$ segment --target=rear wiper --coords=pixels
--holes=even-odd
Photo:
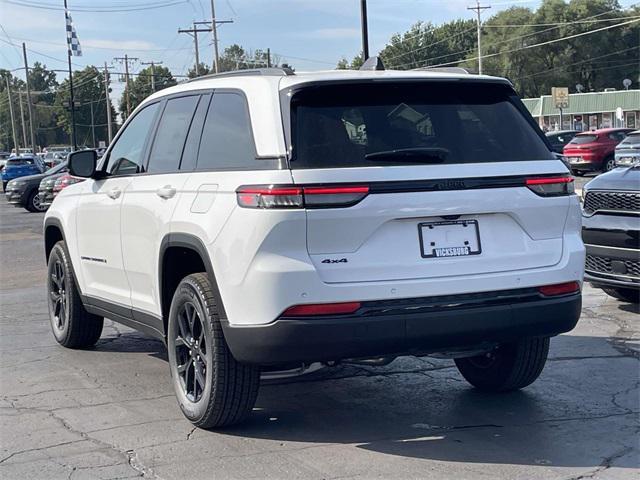
[[[406,148],[375,152],[367,154],[363,157],[367,160],[384,161],[401,161],[414,162],[437,163],[441,163],[445,161],[450,152],[448,149],[437,147],[415,147],[413,148]]]

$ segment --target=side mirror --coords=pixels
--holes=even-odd
[[[85,178],[92,178],[96,172],[97,158],[97,153],[93,150],[83,150],[70,153],[68,159],[68,165],[69,173],[73,176]]]

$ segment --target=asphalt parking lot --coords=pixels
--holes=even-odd
[[[57,345],[50,331],[44,287],[45,268],[41,234],[42,214],[31,214],[8,205],[0,198],[0,479],[101,478],[294,478],[331,479],[364,478],[609,479],[638,478],[640,415],[640,316],[632,305],[620,302],[587,285],[582,317],[575,331],[552,340],[549,362],[538,382],[522,391],[498,396],[480,393],[467,386],[451,361],[402,357],[384,368],[342,366],[293,379],[262,385],[254,414],[246,425],[216,432],[195,429],[183,417],[174,398],[163,344],[108,320],[99,344],[89,351],[67,350]]]

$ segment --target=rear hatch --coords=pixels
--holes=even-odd
[[[467,81],[432,81],[395,83],[381,82],[329,84],[300,87],[291,95],[290,166],[295,184],[310,186],[307,198],[307,250],[323,281],[330,283],[422,279],[530,269],[554,265],[561,259],[563,230],[569,206],[570,177],[561,161],[556,160],[511,87],[505,84]]]

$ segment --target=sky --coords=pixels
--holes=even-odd
[[[350,59],[361,51],[360,24],[360,0],[216,0],[216,18],[234,22],[219,26],[220,50],[235,43],[251,50],[268,48],[299,71],[333,69],[342,56]],[[184,75],[194,63],[193,39],[188,34],[178,34],[178,28],[190,28],[192,22],[211,19],[210,0],[172,0],[175,4],[162,8],[124,12],[83,12],[83,7],[112,9],[127,6],[145,6],[171,3],[168,0],[67,0],[84,55],[73,59],[75,70],[88,65],[115,65],[114,72],[124,71],[113,59],[127,54],[140,60],[133,63],[132,73],[144,68],[139,62],[161,61],[176,75]],[[27,44],[30,65],[37,60],[49,68],[66,70],[66,39],[63,0],[0,0],[0,39],[21,46],[22,41]],[[393,34],[404,32],[418,21],[428,21],[437,24],[460,18],[473,18],[476,13],[466,10],[475,0],[368,0],[370,55],[380,51]],[[15,69],[23,66],[21,49],[3,42],[0,46],[0,68]],[[481,1],[493,7],[483,15],[490,15],[514,5],[536,9],[541,0]],[[210,65],[213,57],[211,34],[200,34],[200,59]],[[114,74],[112,85],[115,97],[122,93],[123,85]],[[628,6],[636,0],[620,0],[621,6]],[[17,5],[26,3],[48,8],[39,8]],[[59,79],[67,78],[65,72],[58,72]],[[24,77],[24,72],[16,71],[16,75]]]

